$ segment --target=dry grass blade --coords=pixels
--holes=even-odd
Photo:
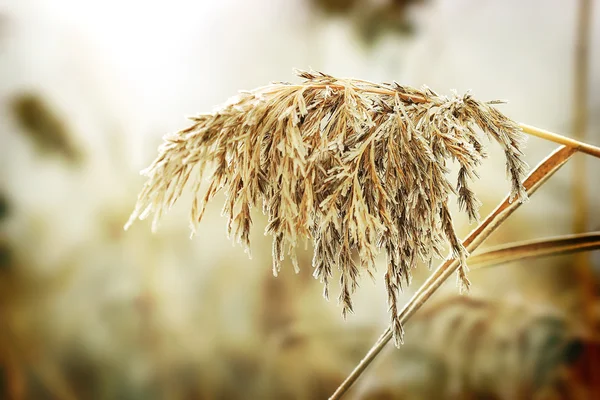
[[[286,255],[298,270],[295,249],[302,239],[312,240],[314,275],[324,283],[326,297],[334,269],[339,269],[341,290],[339,301],[343,306],[343,316],[352,311],[352,296],[362,272],[373,273],[376,255],[383,249],[388,259],[385,279],[396,342],[400,344],[402,329],[398,319],[397,297],[402,286],[410,284],[411,272],[419,260],[429,262],[449,245],[452,257],[458,260],[461,288],[468,288],[466,259],[469,254],[456,235],[448,205],[451,196],[456,195],[463,210],[473,219],[478,219],[479,202],[470,187],[470,181],[477,178],[477,168],[486,155],[481,132],[501,145],[505,153],[507,170],[512,185],[510,199],[526,200],[527,196],[522,183],[526,168],[521,149],[524,136],[519,126],[488,103],[478,101],[470,95],[442,96],[425,87],[419,90],[397,84],[379,84],[353,79],[339,79],[322,73],[297,72],[304,81],[300,84],[276,83],[240,94],[215,112],[196,116],[191,127],[165,138],[158,157],[144,173],[148,178],[129,223],[154,213],[154,228],[164,211],[168,210],[180,196],[187,182],[192,182],[195,197],[191,209],[192,230],[201,221],[207,203],[220,190],[227,196],[223,212],[228,218],[228,232],[249,250],[249,233],[252,222],[251,209],[260,207],[270,220],[265,231],[273,237],[273,273],[277,274]],[[446,174],[451,161],[459,165],[458,181],[453,185]],[[202,174],[212,168],[207,191],[199,195]]]
[[[591,251],[600,249],[600,232],[589,232],[591,233],[569,235],[508,244],[489,249],[484,252],[470,256],[468,261],[472,270],[486,268],[519,260],[549,256],[570,254],[580,252]]]
[[[459,262],[454,259],[448,259],[437,269],[417,291],[401,311],[398,316],[399,323],[403,324],[420,308],[459,267]],[[469,252],[473,251],[511,214],[521,205],[517,202],[511,202],[509,196],[462,242]],[[559,148],[537,166],[535,170],[531,172],[525,181],[524,185],[529,195],[533,194],[538,188],[569,160],[576,150],[567,146]],[[392,330],[388,328],[346,379],[329,399],[333,400],[341,398],[392,338]]]

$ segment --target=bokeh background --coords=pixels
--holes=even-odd
[[[271,275],[270,238],[263,236],[264,222],[258,212],[253,234],[253,259],[227,240],[219,200],[211,204],[195,238],[190,241],[185,198],[164,219],[158,232],[152,235],[148,222],[138,222],[128,231],[122,230],[144,181],[138,172],[152,161],[163,135],[186,127],[185,117],[211,109],[239,91],[278,81],[294,80],[292,68],[316,69],[333,75],[428,86],[441,93],[472,91],[480,100],[509,99],[500,109],[515,120],[573,136],[577,35],[583,1],[547,0],[223,0],[219,1],[51,0],[5,0],[0,3],[0,399],[324,399],[331,394],[389,323],[382,275],[373,283],[366,278],[356,294],[355,313],[344,322],[335,301],[324,300],[320,283],[312,278],[310,249],[301,255],[301,271],[297,276],[289,264],[276,279]],[[600,354],[598,344],[600,254],[595,253],[534,259],[471,272],[473,288],[470,296],[458,296],[453,278],[408,324],[404,347],[387,349],[347,395],[354,399],[600,399]],[[577,161],[564,167],[483,246],[600,229],[600,161],[578,154]],[[584,140],[600,146],[600,3],[591,0],[588,72],[584,80],[588,94],[576,104],[589,108]],[[500,149],[493,147],[475,186],[487,215],[509,189]],[[556,145],[531,137],[526,150],[530,166],[542,160]],[[422,266],[404,296],[405,301],[430,272]],[[465,236],[473,227],[459,214],[458,229]]]

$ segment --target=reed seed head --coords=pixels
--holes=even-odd
[[[450,196],[456,195],[460,206],[472,220],[478,219],[479,202],[468,183],[477,177],[477,168],[486,154],[482,139],[485,134],[500,144],[504,151],[512,196],[524,201],[527,197],[521,181],[527,168],[521,149],[524,137],[518,125],[487,103],[476,100],[470,94],[444,97],[425,87],[420,90],[397,84],[379,84],[353,79],[339,79],[322,73],[297,71],[301,84],[276,83],[239,94],[214,112],[193,117],[189,128],[165,137],[157,158],[143,173],[148,177],[128,224],[154,213],[153,230],[163,212],[173,206],[189,180],[194,194],[191,210],[192,232],[201,220],[207,203],[221,190],[227,195],[223,213],[228,218],[227,231],[249,250],[249,233],[252,222],[251,209],[260,206],[269,219],[265,232],[273,236],[273,271],[276,276],[286,255],[298,270],[295,248],[302,238],[311,240],[314,248],[313,267],[315,276],[323,282],[326,297],[334,269],[339,269],[341,290],[339,297],[344,316],[353,309],[351,297],[357,286],[360,272],[373,273],[376,255],[383,249],[387,256],[386,284],[395,339],[400,343],[402,331],[397,315],[398,294],[402,287],[410,283],[411,271],[419,259],[430,263],[433,256],[441,257],[445,243],[449,244],[451,256],[461,260],[458,277],[462,289],[468,289],[466,251],[455,232],[448,204]],[[458,162],[459,170],[456,186],[447,179],[448,165],[452,160]],[[203,173],[210,170],[207,190],[199,194]]]

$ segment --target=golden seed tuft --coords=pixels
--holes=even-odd
[[[385,278],[394,335],[398,345],[402,338],[402,327],[397,318],[399,290],[410,283],[412,270],[419,259],[430,263],[432,256],[441,256],[445,243],[449,244],[451,256],[461,260],[458,276],[461,289],[468,289],[466,251],[456,234],[448,206],[449,197],[456,194],[460,206],[472,220],[478,219],[479,202],[468,183],[477,177],[476,169],[486,155],[477,127],[503,147],[513,195],[523,201],[527,198],[522,182],[527,167],[521,149],[525,137],[518,125],[487,103],[476,100],[471,95],[443,97],[426,87],[420,90],[397,84],[379,84],[353,79],[339,79],[322,73],[297,71],[301,84],[277,83],[239,94],[215,112],[193,117],[193,126],[166,137],[156,160],[143,172],[148,178],[127,226],[137,218],[143,219],[153,212],[155,229],[163,212],[169,209],[180,196],[187,182],[191,181],[194,198],[191,209],[192,232],[202,218],[207,203],[220,190],[227,196],[223,212],[228,219],[227,232],[248,249],[252,207],[260,207],[269,219],[265,232],[273,236],[273,273],[277,274],[286,255],[298,269],[295,250],[301,238],[312,240],[314,276],[324,283],[326,298],[333,269],[339,269],[341,289],[339,297],[344,316],[352,310],[352,297],[362,270],[372,275],[376,256],[382,248],[388,257]],[[457,161],[460,169],[456,186],[449,183],[447,163]],[[199,193],[203,172],[210,168],[208,187],[203,194]]]

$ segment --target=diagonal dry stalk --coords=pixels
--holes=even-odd
[[[508,263],[514,261],[541,257],[570,254],[595,250],[600,249],[600,231],[596,231],[580,234],[565,235],[556,237],[539,239],[501,245],[473,255],[468,258],[469,264],[471,270],[482,269]]]
[[[422,285],[398,314],[398,320],[403,324],[423,305],[456,270],[459,266],[459,262],[454,259],[447,259]],[[522,204],[518,202],[511,202],[509,196],[462,242],[469,253],[473,251],[494,231],[500,226],[502,222],[516,210]],[[564,146],[559,148],[538,165],[529,175],[524,183],[528,196],[532,194],[577,152],[574,148]],[[329,399],[333,400],[341,398],[392,338],[392,330],[388,327],[366,355]]]

